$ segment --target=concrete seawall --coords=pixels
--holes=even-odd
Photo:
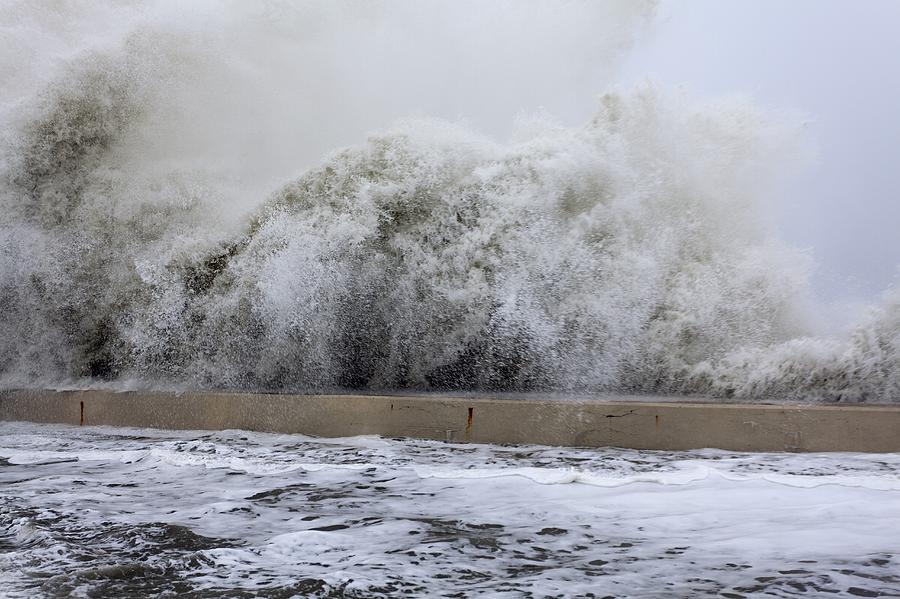
[[[567,446],[611,446],[642,449],[682,450],[708,447],[741,451],[807,451],[900,452],[900,406],[850,406],[727,404],[655,401],[651,398],[627,398],[562,400],[538,398],[510,399],[428,396],[297,395],[84,391],[0,391],[0,420],[178,429],[238,429],[332,437],[374,434],[386,436],[484,443],[537,444]]]

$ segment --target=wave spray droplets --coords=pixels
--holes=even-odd
[[[215,60],[215,43],[156,25],[138,27],[109,49],[78,56],[31,98],[4,98],[5,127],[0,244],[0,371],[5,385],[45,386],[94,381],[243,389],[318,390],[340,388],[687,392],[751,398],[891,401],[900,391],[900,298],[889,299],[844,339],[811,337],[804,258],[770,238],[760,202],[782,146],[780,129],[751,107],[739,102],[697,103],[650,87],[602,96],[595,117],[583,127],[567,128],[540,117],[522,125],[513,142],[499,143],[457,124],[420,118],[404,120],[357,145],[329,155],[293,182],[278,187],[270,182],[281,169],[265,165],[267,156],[284,165],[290,149],[250,144],[232,161],[212,147],[228,140],[203,136],[220,165],[210,167],[197,157],[206,124],[193,124],[178,107],[208,93],[191,85],[239,81],[242,64]],[[250,132],[252,119],[235,130]]]

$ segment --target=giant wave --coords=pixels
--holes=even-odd
[[[228,198],[248,193],[237,178],[179,163],[141,161],[160,148],[148,142],[148,126],[174,107],[167,81],[189,81],[194,63],[144,33],[111,50],[78,57],[30,95],[4,105],[0,251],[0,376],[5,387],[110,384],[263,390],[389,389],[691,393],[748,399],[769,398],[835,401],[890,401],[900,396],[900,295],[892,294],[844,337],[816,336],[807,284],[807,258],[774,239],[764,217],[766,184],[781,143],[779,126],[745,101],[700,102],[647,85],[602,96],[593,120],[573,129],[536,116],[510,141],[502,143],[459,124],[428,118],[405,119],[325,158],[294,181],[250,201],[252,213],[224,216]]]

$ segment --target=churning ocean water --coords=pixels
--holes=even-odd
[[[0,595],[7,597],[372,597],[408,595],[427,597],[791,597],[795,596],[896,597],[900,594],[900,458],[895,454],[743,454],[711,450],[680,452],[473,445],[363,437],[327,439],[230,431],[185,432],[0,423]]]

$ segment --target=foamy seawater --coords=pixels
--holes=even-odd
[[[743,454],[719,451],[668,452],[453,444],[368,437],[325,439],[235,431],[185,432],[0,423],[0,593],[5,596],[360,597],[411,595],[427,597],[714,596],[732,597],[813,595],[879,597],[900,594],[900,454]]]

